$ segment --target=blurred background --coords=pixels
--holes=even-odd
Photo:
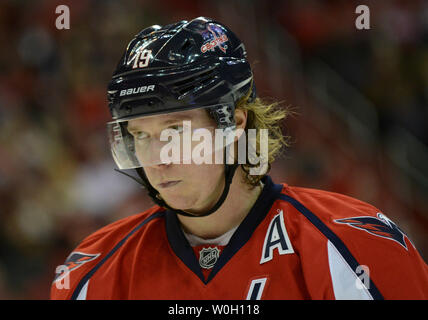
[[[110,222],[143,211],[153,205],[145,193],[134,181],[115,172],[106,134],[106,122],[110,120],[106,99],[106,85],[129,40],[142,29],[154,24],[167,24],[200,16],[212,17],[229,26],[245,43],[254,72],[259,96],[277,99],[295,108],[299,115],[286,119],[283,132],[293,137],[293,144],[274,165],[270,173],[275,182],[339,192],[365,201],[377,207],[405,231],[427,262],[428,258],[428,23],[428,1],[407,1],[310,1],[220,0],[68,1],[64,0],[17,1],[7,0],[0,4],[0,299],[48,299],[55,269],[84,237]],[[367,4],[370,10],[370,30],[356,30],[356,10],[358,4]],[[57,30],[55,8],[62,3],[70,8],[70,30]]]

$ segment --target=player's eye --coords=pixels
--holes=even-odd
[[[149,134],[143,131],[138,131],[130,133],[133,135],[135,139],[139,140],[143,140],[149,138]]]
[[[168,127],[164,129],[164,134],[171,135],[178,134],[176,133],[180,134],[182,133],[184,129],[183,125],[180,125],[176,124],[178,125],[174,125],[168,126]]]
[[[175,130],[179,133],[182,133],[184,129],[184,126],[182,125],[172,125],[174,126],[170,126],[169,129],[171,129]]]

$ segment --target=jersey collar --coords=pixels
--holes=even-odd
[[[269,176],[265,176],[262,180],[265,186],[255,203],[245,218],[232,236],[228,244],[224,249],[209,276],[206,281],[205,280],[196,257],[189,243],[184,235],[177,216],[174,212],[167,210],[165,217],[166,221],[166,230],[169,243],[173,251],[180,260],[206,284],[210,281],[233,256],[237,251],[247,243],[254,231],[270,210],[274,202],[278,197],[281,192],[283,186],[280,184],[275,184]]]

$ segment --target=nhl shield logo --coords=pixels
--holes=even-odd
[[[209,247],[207,248],[203,248],[199,253],[199,263],[201,267],[205,269],[209,269],[213,267],[217,261],[220,253],[220,251],[217,247],[211,248],[213,247]]]

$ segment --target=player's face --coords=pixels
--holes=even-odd
[[[216,164],[212,160],[212,164],[206,163],[197,164],[192,161],[188,164],[178,163],[162,164],[159,162],[154,161],[149,165],[143,167],[148,179],[152,186],[157,190],[168,205],[177,209],[184,210],[194,213],[203,212],[213,206],[220,196],[224,186],[224,164]],[[135,138],[137,132],[140,136],[151,137],[159,137],[164,129],[172,128],[178,131],[182,130],[183,121],[190,122],[192,128],[210,127],[214,128],[216,124],[208,115],[205,109],[196,109],[190,111],[133,120],[129,121],[128,126],[128,131],[132,132]],[[150,151],[139,155],[138,142],[135,142],[137,157],[141,157],[140,162],[148,162],[147,159],[158,159],[161,151],[161,146],[165,147],[165,144],[159,143],[153,141],[151,145],[158,145],[158,147],[150,147]],[[192,142],[189,150],[194,150],[196,142]],[[185,148],[181,145],[181,152],[186,152]],[[188,158],[188,154],[183,156]]]

